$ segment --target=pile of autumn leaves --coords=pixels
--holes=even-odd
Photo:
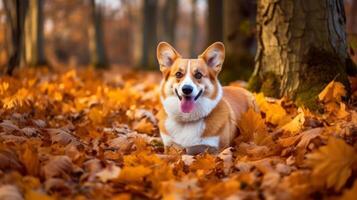
[[[332,81],[320,94],[317,99],[320,107],[320,113],[312,112],[305,108],[298,107],[288,100],[267,98],[262,94],[255,94],[261,110],[261,115],[250,110],[242,116],[240,136],[236,138],[234,146],[226,149],[216,156],[206,153],[195,156],[184,155],[174,150],[165,155],[158,133],[156,114],[160,106],[158,92],[159,75],[145,72],[98,72],[89,70],[67,70],[63,72],[49,72],[45,70],[21,70],[13,77],[0,77],[0,199],[130,199],[134,198],[147,199],[202,199],[225,198],[259,199],[264,198],[287,199],[310,199],[314,198],[353,199],[357,196],[357,180],[355,183],[357,168],[357,110],[351,105],[346,105],[342,98],[346,93],[342,84]]]

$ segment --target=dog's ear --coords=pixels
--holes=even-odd
[[[223,43],[221,42],[215,42],[206,49],[206,50],[198,57],[203,59],[209,67],[211,67],[215,72],[219,73],[222,67],[225,57],[225,48]]]
[[[157,47],[157,57],[160,67],[160,71],[164,72],[166,70],[171,67],[176,59],[181,57],[181,55],[169,44],[165,42],[160,42]]]

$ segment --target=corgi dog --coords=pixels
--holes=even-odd
[[[172,46],[165,42],[160,42],[157,47],[157,57],[163,77],[160,86],[160,97],[163,108],[158,114],[160,134],[165,148],[172,146],[178,146],[186,150],[187,154],[196,154],[207,150],[216,152],[229,146],[237,135],[239,131],[238,125],[242,115],[250,107],[257,111],[257,107],[253,95],[245,89],[236,87],[222,87],[217,77],[222,68],[225,56],[225,48],[222,42],[213,43],[204,52],[195,59],[184,59]]]

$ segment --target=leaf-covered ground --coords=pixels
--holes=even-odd
[[[262,94],[255,94],[262,114],[255,113],[250,110],[242,116],[240,135],[235,141],[235,145],[225,150],[218,155],[204,154],[190,157],[172,149],[168,154],[163,154],[163,146],[159,137],[156,114],[160,106],[158,94],[158,83],[161,78],[159,74],[131,72],[100,72],[82,69],[59,72],[49,72],[45,70],[22,70],[12,77],[0,77],[0,199],[147,199],[299,199],[356,199],[357,187],[357,112],[352,103],[346,104],[341,101],[346,92],[341,83],[331,82],[318,97],[320,108],[317,115],[304,108],[299,108],[289,101],[265,98]]]

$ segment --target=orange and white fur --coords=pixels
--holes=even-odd
[[[157,57],[163,77],[160,87],[160,96],[163,108],[158,114],[160,133],[162,139],[165,147],[173,146],[179,146],[194,154],[206,150],[205,147],[217,150],[228,147],[236,136],[239,128],[237,125],[243,113],[247,111],[250,106],[257,110],[254,98],[251,93],[242,88],[234,87],[222,87],[217,77],[222,68],[225,55],[225,49],[223,43],[217,42],[208,47],[197,59],[185,59],[171,46],[168,43],[160,42],[157,48]]]

